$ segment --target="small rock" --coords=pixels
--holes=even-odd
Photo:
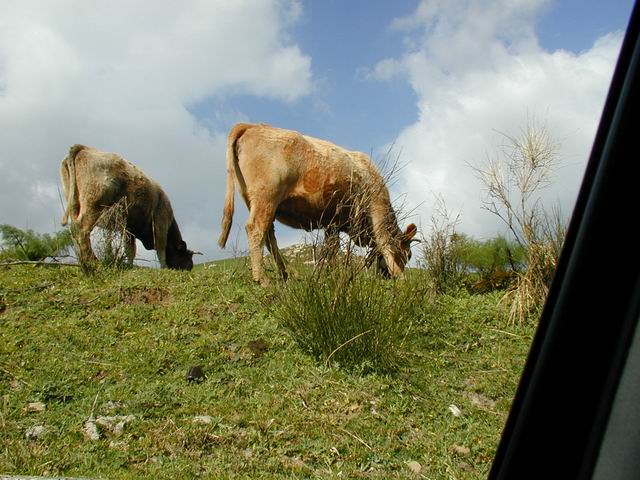
[[[95,424],[103,428],[113,435],[118,436],[122,435],[127,424],[135,420],[135,416],[131,415],[127,415],[125,416],[122,415],[118,416],[100,416],[95,419]]]
[[[455,454],[462,456],[467,456],[470,454],[470,450],[468,447],[460,445],[455,444],[451,447],[451,451]]]
[[[270,349],[267,343],[264,339],[260,338],[259,339],[250,341],[248,342],[247,346],[252,353],[253,353],[254,357],[261,357]]]
[[[46,432],[46,428],[42,425],[37,425],[30,428],[25,432],[25,436],[28,441],[36,441],[42,438]]]
[[[122,402],[109,400],[102,405],[102,410],[108,413],[112,413],[125,406]]]
[[[202,366],[192,366],[188,371],[186,378],[188,382],[199,382],[203,381],[205,377]]]
[[[455,416],[453,417],[460,417],[462,413],[460,409],[456,405],[452,404],[450,404],[448,408],[450,412]]]
[[[481,409],[487,409],[492,410],[496,407],[496,402],[490,398],[480,393],[473,392],[468,395],[471,404]]]
[[[415,474],[419,474],[420,473],[422,468],[421,464],[416,461],[407,461],[407,466],[411,472]]]
[[[45,411],[46,407],[46,405],[42,402],[31,402],[29,403],[28,403],[25,409],[27,413],[40,413]]]
[[[108,446],[111,449],[123,451],[125,451],[128,449],[128,445],[126,442],[122,441],[111,441]]]
[[[83,433],[86,439],[93,441],[99,440],[100,436],[94,418],[92,417],[86,421],[83,427]]]
[[[293,457],[287,456],[286,455],[282,458],[282,462],[289,467],[292,468],[299,470],[306,469],[307,465],[304,461],[297,457]]]
[[[208,425],[213,423],[213,417],[206,415],[201,415],[193,417],[192,422],[196,424],[203,424]]]

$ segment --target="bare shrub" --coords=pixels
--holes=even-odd
[[[75,241],[74,243],[78,260],[83,270],[88,273],[95,270],[96,264],[108,268],[122,268],[133,262],[133,252],[129,250],[129,243],[136,241],[127,230],[127,216],[128,208],[127,201],[124,197],[111,206],[103,210],[95,225],[96,229],[91,234],[92,247],[96,258],[83,258]],[[75,231],[77,226],[73,223],[70,228],[72,235],[76,237]]]
[[[487,188],[487,196],[483,203],[484,208],[501,219],[506,225],[516,241],[526,250],[527,268],[524,272],[519,272],[513,287],[505,295],[503,302],[509,306],[509,323],[522,322],[540,307],[546,298],[564,240],[566,223],[562,218],[559,209],[546,210],[541,202],[540,191],[551,184],[553,173],[558,164],[558,153],[559,145],[544,126],[531,119],[525,129],[518,138],[504,134],[505,142],[497,155],[487,158],[482,165],[472,167]]]
[[[464,273],[460,256],[463,238],[455,231],[460,220],[460,213],[454,216],[448,211],[444,200],[442,196],[437,195],[434,211],[431,217],[431,234],[424,238],[421,251],[423,265],[430,280],[435,293],[443,293],[459,286],[462,280]]]

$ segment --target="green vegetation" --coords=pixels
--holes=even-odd
[[[67,253],[72,245],[72,239],[68,230],[60,231],[52,235],[48,234],[39,234],[30,229],[24,230],[6,224],[0,225],[1,244],[0,251],[0,261],[39,261],[48,258],[52,258],[59,257]]]
[[[334,363],[363,372],[371,370],[381,372],[394,369],[403,355],[402,346],[420,310],[424,293],[414,281],[400,286],[394,282],[384,282],[372,272],[349,265],[337,264],[330,268],[320,268],[294,282],[288,282],[283,289],[273,311],[275,317],[302,349],[321,362],[328,364]]]
[[[526,271],[527,250],[516,242],[500,236],[484,241],[480,241],[451,230],[447,232],[439,232],[426,241],[423,247],[425,263],[425,269],[437,293],[452,292],[464,287],[473,292],[479,293],[508,288],[513,281],[517,273]]]
[[[301,318],[287,323],[286,312],[300,312],[295,302],[305,302],[305,291],[319,302],[314,308],[319,314],[328,298],[310,288],[309,272],[285,284],[277,282],[267,291],[254,285],[242,260],[201,265],[190,273],[140,268],[120,270],[98,268],[90,277],[77,268],[22,265],[0,268],[0,472],[8,474],[61,475],[106,478],[334,478],[385,478],[475,479],[486,478],[521,372],[535,326],[530,322],[507,325],[498,307],[502,292],[434,294],[420,270],[410,272],[406,279],[393,282],[364,275],[363,284],[345,285],[342,292],[357,297],[347,320],[379,310],[373,324],[383,320],[385,311],[398,307],[390,346],[397,355],[381,362],[382,368],[370,360],[350,369],[347,352],[359,342],[346,343],[326,364],[328,346],[319,354],[298,346],[304,325]],[[200,381],[187,381],[187,371],[198,364],[206,376]],[[344,334],[346,341],[370,327],[365,323]]]

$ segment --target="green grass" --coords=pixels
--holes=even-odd
[[[402,361],[405,340],[410,333],[416,318],[422,312],[424,289],[419,288],[418,282],[405,282],[382,281],[374,272],[337,262],[332,268],[326,267],[287,283],[279,292],[278,300],[270,311],[301,348],[319,361],[329,365],[334,364],[361,373],[394,371]]]
[[[266,292],[253,284],[242,261],[197,267],[190,273],[135,268],[122,271],[101,271],[86,277],[75,267],[0,266],[0,473],[128,478],[310,478],[374,478],[485,479],[527,354],[534,326],[508,326],[497,315],[498,294],[427,297],[416,313],[404,345],[404,361],[395,372],[363,375],[326,365],[303,352],[270,312],[283,285],[279,282]],[[86,440],[82,428],[91,415],[134,415],[119,438],[102,431],[100,440]],[[193,365],[201,365],[207,377],[201,382],[187,382],[186,373]],[[28,441],[25,432],[39,424],[45,427],[44,436]],[[29,402],[44,402],[43,412],[28,412]],[[420,474],[410,472],[408,461],[421,464]],[[195,416],[209,416],[210,424],[194,423]],[[449,405],[458,406],[461,416],[452,415]]]

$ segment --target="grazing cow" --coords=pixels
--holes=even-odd
[[[237,124],[232,129],[228,138],[226,158],[227,166],[227,181],[222,230],[218,244],[224,248],[230,231],[234,209],[234,192],[236,180],[249,211],[249,218],[246,225],[253,279],[263,285],[268,283],[262,264],[263,246],[265,242],[284,278],[287,278],[286,268],[276,242],[273,223],[275,218],[287,226],[308,230],[325,228],[326,237],[335,240],[339,232],[346,232],[358,246],[372,247],[378,258],[378,263],[392,277],[400,277],[411,254],[410,244],[417,231],[415,224],[410,224],[404,233],[398,226],[384,180],[366,154],[347,150],[326,141],[303,135],[294,131],[275,128],[267,125]]]
[[[124,200],[126,209],[126,251],[129,263],[132,263],[135,256],[135,238],[139,238],[147,250],[155,249],[161,266],[176,269],[190,270],[193,266],[192,256],[194,252],[188,250],[176,222],[169,199],[160,186],[135,166],[118,155],[101,151],[81,145],[73,145],[61,163],[60,174],[67,205],[62,221],[63,226],[70,220],[77,230],[77,241],[82,261],[96,258],[90,243],[90,234],[104,210]]]

